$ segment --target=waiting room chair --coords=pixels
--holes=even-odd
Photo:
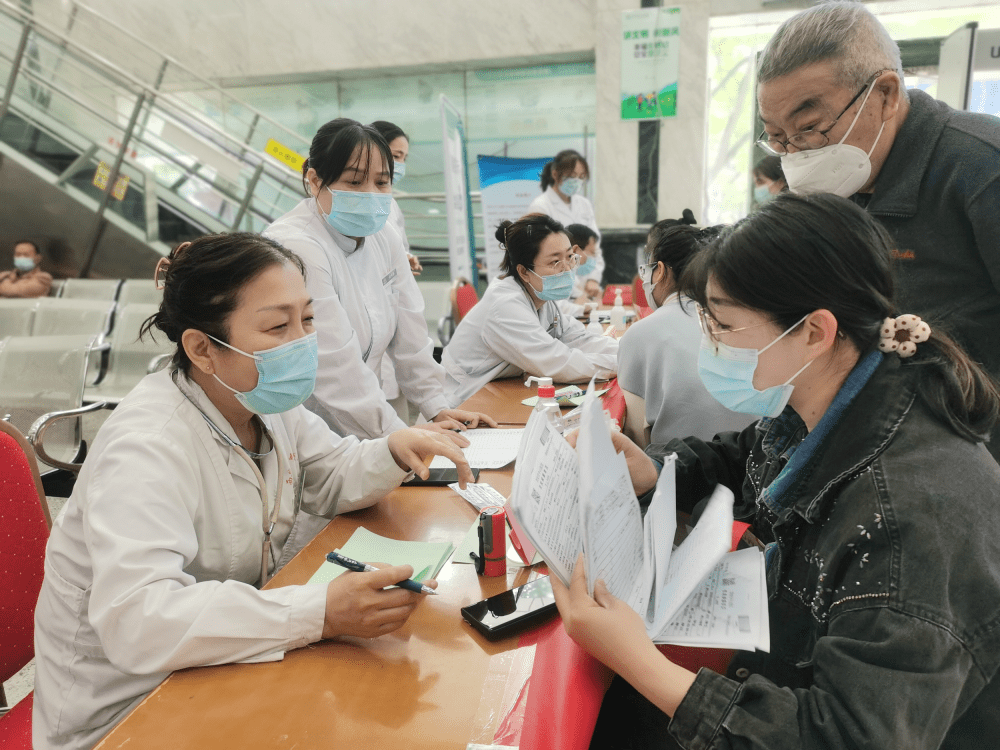
[[[38,418],[51,412],[81,408],[87,367],[95,340],[94,336],[45,336],[41,337],[7,337],[0,342],[0,416],[9,415],[12,424],[26,434]],[[59,462],[79,462],[85,452],[80,419],[65,421],[52,430],[49,440],[49,455]],[[61,494],[54,491],[46,492],[51,495]],[[58,463],[50,463],[54,468]]]
[[[166,364],[166,359],[160,355],[172,354],[176,347],[158,330],[154,331],[155,336],[147,335],[143,341],[139,341],[139,330],[145,320],[157,312],[158,304],[127,304],[119,310],[110,340],[107,371],[99,381],[85,389],[84,402],[107,402],[117,404],[144,377],[153,370],[154,364]]]
[[[0,514],[0,521],[6,533],[6,540],[0,547],[0,622],[4,634],[0,641],[0,683],[7,681],[33,659],[34,612],[43,579],[45,548],[52,522],[34,455],[20,432],[11,424],[0,420]],[[12,708],[8,708],[6,698],[0,685],[0,746],[8,750],[31,750],[33,692],[21,700]]]
[[[152,304],[158,306],[162,302],[163,290],[155,288],[152,279],[125,279],[119,293],[118,300],[119,307],[122,308],[130,304]]]
[[[65,280],[66,279],[54,279],[50,287],[49,292],[47,296],[52,297],[60,297]]]
[[[64,281],[59,297],[63,299],[81,299],[113,301],[117,300],[122,283],[122,279],[100,279],[78,278],[69,278]]]
[[[605,287],[604,295],[602,301],[602,305],[614,305],[615,302],[616,290],[621,289],[622,293],[622,300],[623,306],[629,306],[633,304],[633,295],[631,286],[626,284],[610,284]]]
[[[101,300],[50,298],[37,299],[37,306],[30,335],[37,336],[92,335],[107,335],[111,329],[116,304],[112,301]]]
[[[443,347],[447,345],[459,323],[478,301],[478,296],[474,286],[465,278],[455,279],[449,291],[450,312],[439,320],[437,333]]]
[[[29,336],[31,332],[38,303],[38,299],[0,299],[0,337],[11,336]]]

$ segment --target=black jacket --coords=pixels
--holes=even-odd
[[[1000,119],[989,115],[957,111],[918,90],[909,90],[910,110],[874,183],[872,196],[853,196],[892,234],[898,250],[895,255],[896,300],[900,313],[915,313],[927,319],[932,327],[945,328],[993,377],[1000,377],[1000,175]],[[988,448],[1000,459],[1000,430],[996,430]]]
[[[759,539],[775,543],[767,572],[772,654],[738,653],[729,672],[736,680],[703,669],[670,723],[670,732],[684,748],[982,748],[1000,740],[1000,468],[981,444],[966,442],[936,418],[917,392],[918,369],[887,355],[789,486],[778,511],[759,501],[761,493],[780,471],[789,448],[806,433],[787,435],[777,443],[766,433],[780,420],[769,420],[707,443],[690,438],[647,448],[653,458],[677,452],[677,504],[689,508],[719,480],[737,493],[737,514],[752,522]]]

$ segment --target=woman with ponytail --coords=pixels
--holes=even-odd
[[[730,409],[764,417],[746,430],[705,441],[691,438],[648,446],[645,456],[620,435],[614,439],[627,456],[637,494],[648,492],[656,481],[658,459],[676,453],[678,508],[689,511],[720,482],[736,494],[735,516],[748,522],[765,550],[771,653],[738,651],[725,676],[702,668],[696,675],[664,658],[646,636],[642,618],[598,585],[590,598],[579,562],[570,589],[552,581],[568,634],[619,674],[604,700],[591,748],[688,748],[977,748],[1000,733],[1000,468],[982,443],[1000,415],[998,387],[936,324],[894,307],[890,236],[863,209],[835,195],[781,195],[764,205],[696,257],[682,281],[682,291],[699,303],[704,333],[698,364],[705,387]]]
[[[601,284],[605,264],[600,245],[600,236],[592,203],[583,193],[584,185],[590,178],[588,162],[580,153],[572,149],[566,149],[558,153],[543,169],[540,176],[540,185],[543,192],[533,200],[528,209],[528,213],[541,213],[551,217],[566,227],[575,224],[581,224],[591,229],[596,235],[596,251],[591,259],[584,261],[575,271],[575,277],[582,288],[589,280]]]

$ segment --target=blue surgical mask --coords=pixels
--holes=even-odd
[[[577,275],[582,276],[588,275],[594,271],[596,267],[596,257],[584,254],[583,257],[587,259],[576,269]]]
[[[20,256],[13,259],[15,269],[21,273],[25,273],[29,272],[35,268],[35,263],[33,259],[26,257]]]
[[[577,193],[582,188],[583,180],[579,178],[569,177],[562,181],[562,182],[559,186],[560,192],[567,196],[571,196]]]
[[[383,228],[390,213],[392,198],[390,193],[373,193],[335,190],[327,187],[332,197],[330,212],[325,216],[328,224],[343,235],[350,237],[365,237],[375,234]]]
[[[209,335],[217,343],[255,360],[258,372],[258,384],[249,392],[237,391],[225,383],[213,372],[215,379],[226,388],[234,393],[236,399],[251,412],[258,414],[276,414],[288,411],[303,403],[314,392],[318,363],[318,351],[317,334],[314,332],[303,337],[271,349],[246,353]]]
[[[543,280],[543,287],[542,291],[535,290],[535,293],[540,300],[547,301],[559,301],[568,299],[571,295],[574,283],[574,276],[573,271],[567,271],[547,276],[542,276],[532,270],[530,271]]]
[[[753,193],[754,199],[757,204],[762,205],[773,199],[775,195],[771,193],[767,185],[755,186]]]
[[[753,379],[760,355],[804,321],[804,317],[761,350],[734,347],[712,340],[708,334],[704,334],[698,360],[699,375],[706,388],[716,400],[731,411],[763,417],[777,417],[786,406],[794,388],[792,381],[814,361],[809,361],[782,385],[768,387],[762,391],[755,389]]]
[[[392,178],[393,185],[406,175],[405,163],[401,162],[394,162],[393,179]]]

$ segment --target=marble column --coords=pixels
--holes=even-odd
[[[593,166],[598,189],[595,198],[595,210],[598,225],[607,228],[636,226],[638,170],[638,123],[621,121],[620,87],[621,35],[621,11],[640,7],[640,0],[597,0],[595,9],[596,35],[595,57],[597,98],[596,103],[596,158]]]
[[[690,208],[699,222],[704,222],[705,202],[705,156],[707,125],[708,70],[708,50],[710,11],[709,3],[704,0],[694,0],[675,2],[664,0],[664,6],[681,7],[681,47],[679,65],[679,79],[676,117],[661,120],[659,158],[658,218],[680,218],[684,208]]]

